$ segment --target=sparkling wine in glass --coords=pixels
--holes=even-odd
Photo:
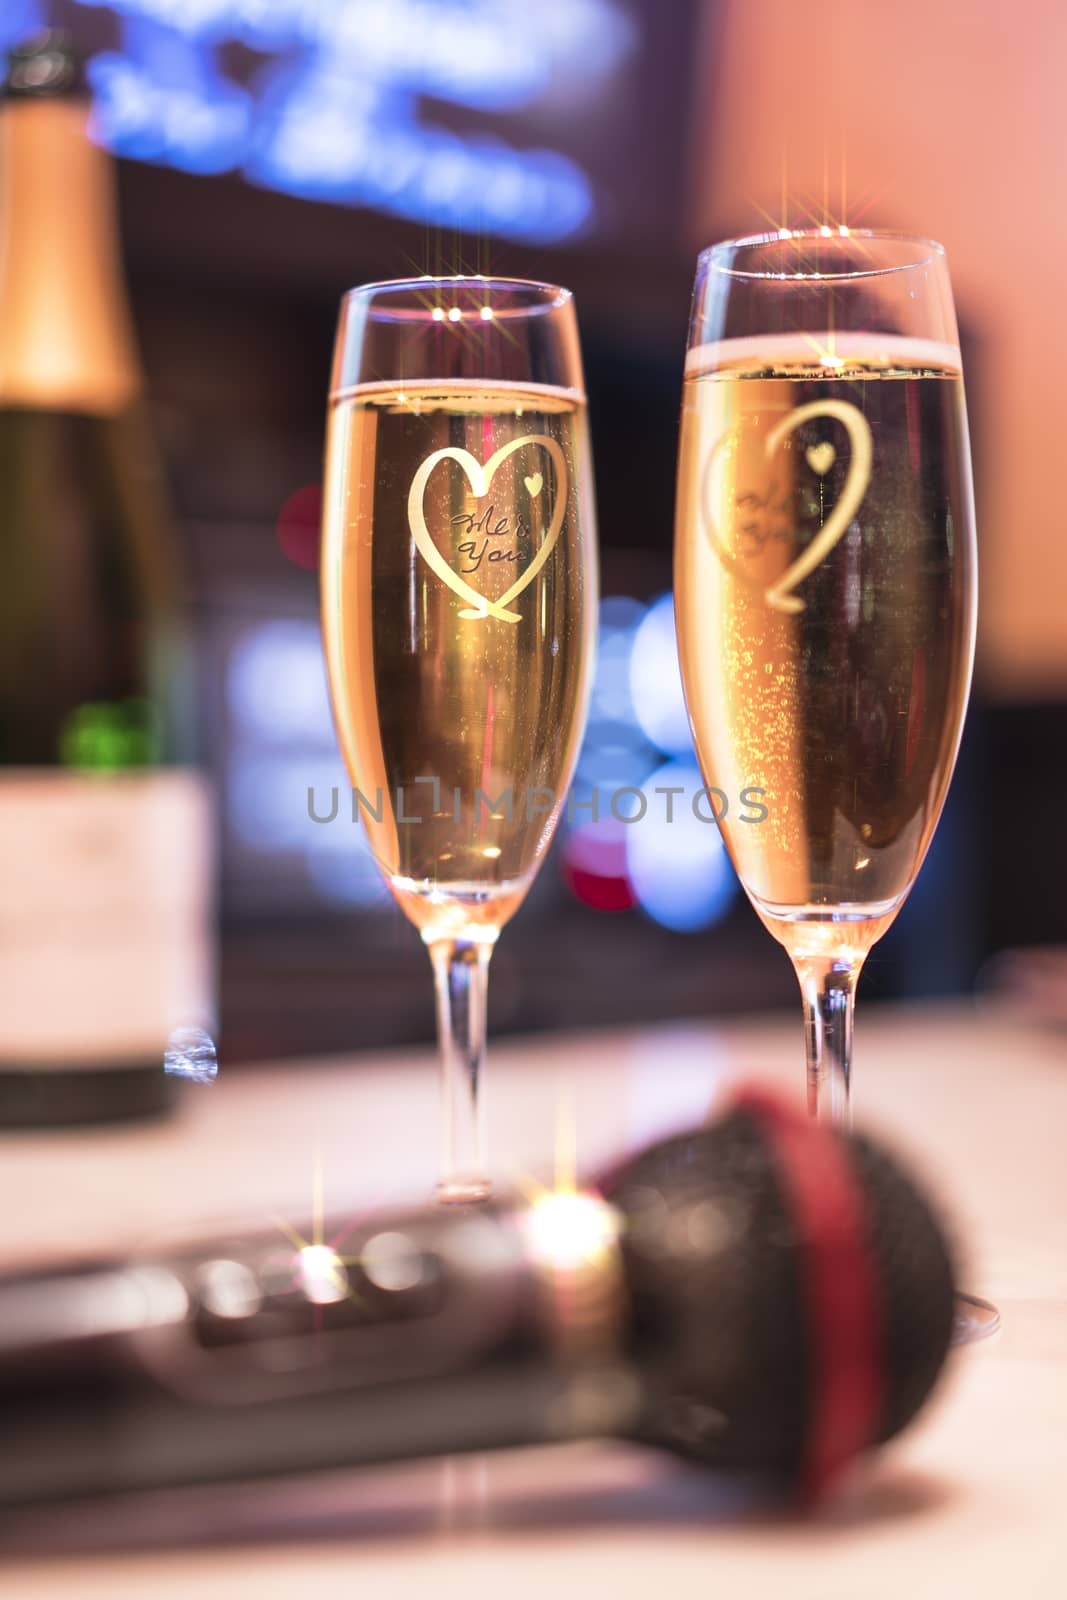
[[[810,1108],[848,1120],[853,992],[864,958],[895,917],[915,879],[941,812],[959,744],[971,678],[976,608],[976,561],[968,439],[957,331],[943,249],[932,242],[870,233],[784,232],[716,245],[700,258],[684,389],[676,551],[676,596],[683,679],[700,762],[708,781],[728,795],[759,787],[766,816],[756,823],[728,811],[721,825],[732,860],[757,913],[794,960],[805,1002]]]
[[[592,476],[576,320],[570,292],[545,284],[486,278],[421,279],[357,287],[342,302],[330,396],[322,569],[322,621],[335,723],[354,791],[353,802],[385,880],[430,951],[435,978],[444,1093],[442,1199],[474,1200],[488,1193],[483,1072],[488,964],[498,935],[524,898],[548,848],[572,774],[586,714],[596,622],[597,566]]]
[[[944,250],[934,241],[866,231],[822,228],[742,238],[711,247],[699,259],[684,385],[680,450],[675,585],[682,676],[700,764],[707,782],[728,797],[758,789],[765,814],[726,809],[719,823],[731,858],[757,914],[791,956],[803,993],[809,1110],[846,1126],[850,1120],[853,995],[866,954],[894,919],[916,878],[941,813],[961,738],[974,655],[977,572],[970,458],[957,326]],[[961,1296],[957,1336],[974,1337],[996,1324],[993,1308]]]

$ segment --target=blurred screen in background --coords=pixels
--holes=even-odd
[[[254,184],[303,198],[371,208],[412,221],[535,244],[599,233],[613,236],[671,225],[678,211],[680,166],[667,167],[649,136],[649,96],[657,92],[657,55],[673,56],[688,30],[684,3],[668,29],[656,25],[656,6],[619,0],[543,0],[531,25],[505,0],[68,0],[7,0],[0,43],[10,43],[50,20],[71,30],[87,55],[100,139],[118,155],[210,177],[235,172]]]
[[[681,698],[669,594],[677,416],[695,231],[695,175],[717,172],[723,153],[704,133],[714,123],[719,55],[740,28],[736,6],[677,0],[544,0],[533,16],[510,0],[298,0],[4,0],[0,46],[49,21],[68,27],[87,56],[99,137],[119,156],[121,214],[133,305],[186,550],[202,672],[201,745],[219,796],[222,906],[221,1030],[226,1061],[431,1038],[434,1024],[425,953],[383,886],[359,828],[345,820],[348,784],[335,749],[318,634],[315,552],[327,379],[337,299],[352,283],[427,273],[489,271],[562,282],[576,291],[594,441],[604,594],[596,684],[574,801],[602,794],[600,820],[577,808],[494,959],[491,1024],[497,1030],[607,1024],[796,1004],[793,974],[740,893],[714,827],[694,816],[688,797],[701,787]],[[899,921],[868,962],[864,992],[889,996],[965,989],[998,937],[988,918],[996,880],[987,785],[990,732],[978,707],[932,854]],[[963,297],[972,415],[984,381],[984,330]],[[762,227],[759,208],[730,199],[725,228]],[[342,795],[338,821],[315,822],[330,812],[333,789]],[[667,822],[666,788],[685,794]],[[971,866],[980,857],[992,864],[983,884]],[[779,183],[777,150],[765,183]]]

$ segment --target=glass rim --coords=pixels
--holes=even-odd
[[[759,281],[806,282],[844,281],[890,275],[899,272],[916,270],[946,256],[944,245],[930,237],[892,229],[854,228],[842,224],[832,228],[827,225],[798,228],[784,228],[734,237],[712,244],[698,254],[698,265],[729,277]],[[851,240],[891,243],[912,247],[916,252],[914,260],[845,271],[805,272],[760,271],[735,267],[720,258],[741,249],[757,249],[790,242],[796,240],[809,241],[816,244],[842,244]]]
[[[566,307],[573,301],[573,291],[554,283],[515,277],[481,274],[441,275],[424,274],[402,278],[380,280],[353,286],[342,295],[341,307],[363,302],[370,316],[392,321],[441,321],[433,313],[443,308],[434,305],[390,306],[389,296],[415,295],[435,290],[460,289],[530,296],[525,304],[495,307],[488,297],[482,305],[460,310],[457,320],[480,316],[483,306],[492,306],[494,319],[537,316]]]

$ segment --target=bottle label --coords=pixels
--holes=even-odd
[[[205,779],[184,769],[105,776],[26,769],[0,774],[0,1061],[36,1068],[161,1063],[168,1034],[181,1025],[213,1028],[211,801]]]

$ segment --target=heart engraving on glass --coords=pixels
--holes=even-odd
[[[567,502],[567,476],[564,452],[557,442],[546,435],[534,434],[515,438],[495,452],[483,465],[466,448],[446,447],[431,453],[420,465],[413,477],[408,497],[408,522],[413,539],[426,564],[470,607],[458,613],[465,620],[484,620],[489,616],[514,623],[521,621],[521,614],[507,608],[532,581],[550,557],[562,528]],[[553,461],[556,477],[554,505],[551,518],[536,554],[519,579],[494,601],[483,595],[454,570],[431,537],[425,518],[425,493],[431,474],[443,461],[452,460],[462,468],[476,499],[487,495],[498,468],[511,454],[530,444],[542,447]],[[540,494],[544,481],[540,471],[523,480],[532,499]]]
[[[819,417],[840,420],[848,433],[851,449],[849,468],[842,491],[820,531],[780,577],[762,592],[768,607],[795,615],[805,610],[805,602],[792,592],[828,555],[845,532],[862,503],[870,481],[872,462],[872,441],[870,427],[860,409],[846,401],[829,399],[804,404],[791,411],[768,433],[764,445],[764,459],[769,463],[780,443],[805,422]],[[719,466],[728,448],[737,444],[736,427],[720,437],[709,452],[704,469],[701,500],[707,537],[722,565],[742,582],[753,582],[733,551],[723,542],[713,511]],[[820,477],[830,470],[837,456],[833,445],[825,440],[804,452],[808,464]]]

